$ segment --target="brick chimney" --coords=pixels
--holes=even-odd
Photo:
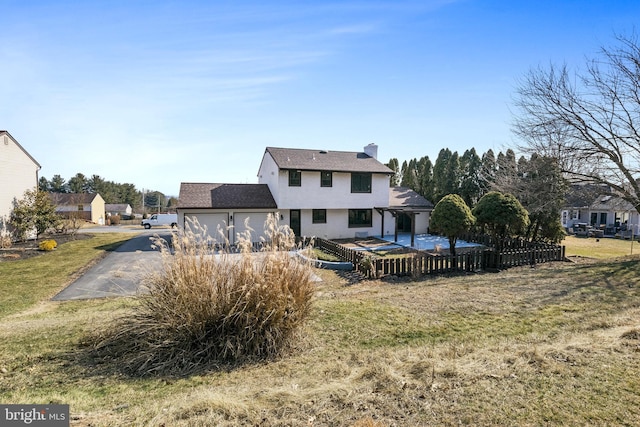
[[[372,143],[371,143],[364,147],[364,152],[369,156],[375,159],[377,159],[377,155],[378,147],[376,144]]]

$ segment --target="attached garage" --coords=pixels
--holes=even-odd
[[[237,234],[241,234],[247,231],[245,221],[249,220],[248,225],[253,230],[251,233],[252,241],[259,241],[263,238],[266,237],[264,231],[264,225],[269,212],[235,212],[233,224],[234,224],[234,238]]]
[[[219,225],[224,230],[227,225],[234,226],[228,232],[228,239],[231,244],[237,244],[236,234],[246,232],[245,220],[249,219],[249,226],[254,230],[251,234],[252,242],[258,242],[265,237],[264,230],[264,223],[269,213],[276,213],[277,207],[269,188],[266,184],[224,184],[202,183],[181,183],[178,209],[178,222],[184,226],[189,218],[196,218],[201,225],[206,225],[210,235],[218,240],[221,238],[215,234]]]
[[[226,212],[222,213],[203,213],[193,213],[184,215],[184,225],[189,224],[189,220],[197,220],[197,223],[202,227],[206,227],[209,235],[218,241],[222,241],[225,238],[229,239],[229,234],[226,227],[229,225],[229,213]],[[225,236],[221,236],[218,232],[218,226]]]

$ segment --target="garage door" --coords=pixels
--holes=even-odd
[[[217,227],[220,226],[222,230],[226,230],[226,227],[228,223],[228,213],[211,213],[209,214],[191,214],[185,215],[185,217],[192,218],[196,218],[198,222],[201,226],[206,226],[208,231],[209,235],[217,241],[220,242],[224,239],[217,233]]]
[[[238,233],[242,233],[246,230],[245,223],[245,219],[249,218],[249,226],[253,229],[252,233],[252,242],[259,242],[261,237],[264,237],[264,225],[268,215],[268,212],[252,212],[250,213],[234,213],[234,236]]]

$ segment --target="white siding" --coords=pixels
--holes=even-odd
[[[36,189],[38,182],[37,172],[39,168],[33,161],[15,142],[11,137],[6,134],[0,134],[0,218],[9,216],[13,208],[13,200],[22,198],[25,191],[31,189]]]
[[[372,193],[351,193],[351,173],[337,172],[333,173],[332,187],[320,187],[320,172],[301,171],[301,187],[289,187],[288,171],[279,171],[277,206],[282,209],[311,209],[315,208],[334,209],[354,209],[380,207],[388,206],[389,200],[389,176],[382,174],[372,174]]]
[[[273,196],[277,206],[279,206],[279,175],[278,168],[276,164],[271,155],[265,152],[258,173],[258,182],[261,184],[267,184]]]
[[[289,187],[288,170],[279,170],[270,154],[265,152],[258,174],[259,183],[268,185],[271,192],[279,209],[310,209],[314,208],[335,209],[356,209],[388,206],[389,200],[389,176],[384,174],[372,174],[372,193],[351,193],[351,173],[345,172],[333,172],[333,178],[332,187],[320,187],[320,171],[301,171],[301,187]]]

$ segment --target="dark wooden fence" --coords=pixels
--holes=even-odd
[[[332,241],[320,238],[315,238],[315,247],[317,247],[328,253],[332,254],[344,261],[352,263],[356,269],[367,256],[371,256],[369,252],[359,251],[353,250],[337,243]]]
[[[355,270],[371,277],[378,277],[386,275],[411,275],[416,276],[454,272],[470,272],[488,270],[503,269],[512,267],[564,260],[565,256],[565,250],[564,246],[535,242],[525,242],[518,239],[511,239],[504,242],[503,249],[499,251],[492,248],[486,248],[475,250],[468,250],[455,256],[447,255],[433,255],[420,252],[401,257],[381,258],[370,252],[356,251],[331,241],[323,239],[316,239],[315,246],[334,255],[345,261],[353,263]],[[481,236],[477,241],[462,239],[483,244]],[[487,236],[485,242],[491,239]]]

